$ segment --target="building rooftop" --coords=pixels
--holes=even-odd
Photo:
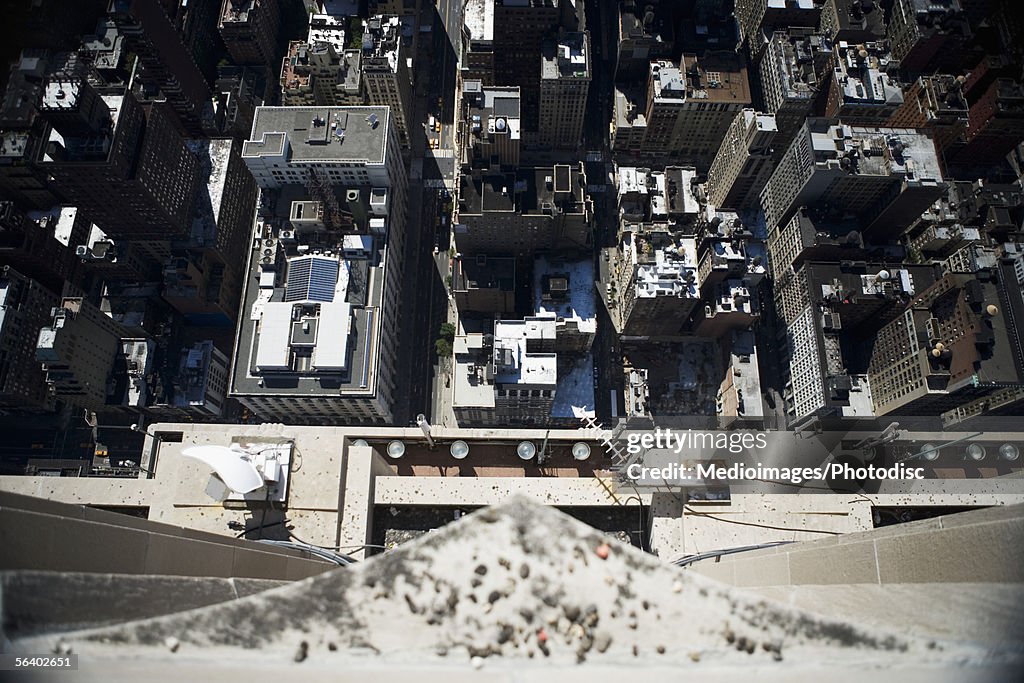
[[[989,279],[983,279],[970,274],[947,274],[939,282],[917,295],[910,303],[909,311],[917,331],[918,353],[928,354],[931,374],[949,374],[947,389],[951,390],[968,383],[995,384],[1024,382],[1024,370],[1018,357],[1021,331],[1013,326],[1013,311],[1005,310],[1015,303],[1019,309],[1021,295],[1003,289],[1016,283],[999,284]],[[937,360],[931,355],[936,342],[942,342],[949,355],[941,354]],[[995,314],[991,314],[989,306],[995,306]],[[1008,300],[1012,295],[1017,301]]]
[[[363,57],[362,61],[364,69],[377,70],[383,69],[392,72],[396,72],[399,65],[401,23],[398,16],[375,16],[363,21],[362,52]]]
[[[736,416],[748,419],[758,419],[764,417],[764,404],[762,398],[759,371],[759,363],[755,332],[748,330],[734,331],[731,336],[728,365],[721,389],[719,413],[725,416]]]
[[[231,139],[204,139],[200,140],[186,140],[186,145],[200,159],[200,182],[197,190],[200,194],[200,200],[195,202],[192,230],[192,240],[201,239],[200,243],[211,244],[215,243],[216,233],[228,170],[231,148],[236,143]]]
[[[123,54],[123,37],[119,33],[114,20],[102,19],[98,22],[95,35],[83,36],[81,49],[91,54],[92,64],[98,70],[111,70],[119,68]]]
[[[250,13],[258,4],[258,0],[224,0],[221,10],[221,23],[244,23],[249,21]]]
[[[494,33],[494,8],[495,0],[466,0],[464,11],[464,23],[469,32],[471,41],[493,41]]]
[[[481,333],[456,336],[453,346],[455,361],[455,368],[453,372],[453,408],[475,407],[480,408],[493,408],[495,404],[494,369],[490,346],[494,339]]]
[[[924,132],[908,129],[845,126],[841,125],[809,126],[812,150],[819,166],[845,168],[856,174],[881,176],[902,175],[909,182],[942,182],[942,175],[932,138]]]
[[[832,45],[829,39],[818,34],[806,35],[797,32],[777,31],[773,35],[764,59],[773,60],[767,68],[774,68],[778,77],[783,101],[802,100],[811,99],[822,84],[818,82],[818,71],[820,62],[828,58],[832,50]]]
[[[834,67],[836,83],[839,89],[841,104],[855,104],[859,105],[872,104],[894,106],[903,102],[903,94],[901,84],[893,80],[885,70],[889,60],[887,50],[881,45],[873,43],[850,45],[841,40],[835,46],[835,56]]]
[[[514,290],[515,278],[515,259],[511,257],[497,256],[491,256],[480,254],[475,256],[459,258],[453,261],[453,288],[457,290],[486,289],[496,289],[503,291],[510,292]]]
[[[298,396],[372,394],[376,387],[377,358],[383,316],[394,313],[384,310],[384,274],[388,252],[384,234],[350,233],[338,235],[335,243],[310,236],[317,233],[291,229],[287,222],[292,200],[303,199],[301,188],[294,187],[279,191],[274,215],[261,225],[261,234],[254,242],[242,304],[231,382],[231,393],[249,395],[293,395]]]
[[[542,58],[541,79],[590,79],[591,72],[588,34],[581,32],[570,32],[560,35],[553,51],[548,51]]]
[[[871,0],[832,0],[835,6],[838,23],[837,29],[841,32],[850,31],[858,31],[867,33],[884,38],[885,32],[884,10]]]
[[[472,136],[481,142],[496,142],[499,136],[507,134],[510,140],[519,140],[521,136],[520,107],[520,91],[518,86],[503,87],[491,86],[482,86],[479,81],[466,81],[464,93],[465,99],[468,103],[469,131]]]
[[[242,149],[242,157],[283,156],[290,163],[359,161],[374,164],[383,163],[386,152],[387,129],[390,124],[390,109],[386,107],[271,107],[263,106],[256,109],[252,132]]]
[[[692,238],[682,238],[677,245],[661,248],[649,249],[651,244],[638,239],[635,246],[631,237],[624,246],[624,256],[637,265],[636,278],[636,297],[643,298],[666,296],[695,299],[700,297],[697,274],[696,243]],[[653,251],[653,262],[649,253]]]
[[[550,412],[551,418],[583,420],[596,415],[595,404],[594,363],[592,355],[588,354],[571,363],[567,370],[559,374],[556,391]]]
[[[337,16],[326,14],[310,14],[307,37],[308,46],[315,46],[319,44],[329,44],[338,55],[344,53],[347,47],[346,34],[348,26],[347,17]],[[289,45],[304,45],[300,42],[293,42]],[[290,49],[290,56],[294,56],[293,51]]]
[[[667,61],[653,61],[650,67],[654,90],[651,96],[664,100],[694,100],[748,105],[751,101],[751,92],[747,77],[747,70],[736,53],[721,52],[710,52],[699,58],[695,55],[684,54],[678,67]]]
[[[461,213],[473,215],[494,211],[517,211],[523,214],[558,213],[583,213],[585,194],[580,169],[569,165],[557,165],[553,167],[537,168],[519,168],[515,173],[491,174],[477,178],[464,177],[460,199]]]
[[[494,324],[494,349],[495,383],[505,385],[555,385],[557,380],[557,355],[553,353],[536,353],[528,350],[531,341],[554,343],[556,332],[556,321],[554,317],[544,318],[533,317],[522,320],[497,320]]]
[[[535,309],[538,316],[554,315],[557,319],[576,322],[580,332],[594,334],[597,327],[597,315],[594,286],[595,280],[593,262],[589,260],[571,261],[557,261],[541,255],[534,262],[534,293]]]
[[[203,405],[206,401],[206,391],[209,380],[209,369],[216,351],[212,341],[197,342],[191,346],[182,348],[179,359],[178,370],[174,380],[173,406],[184,407]]]

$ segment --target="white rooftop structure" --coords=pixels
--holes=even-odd
[[[289,336],[292,317],[293,304],[284,302],[268,302],[263,307],[260,323],[260,332],[255,361],[256,368],[261,371],[272,370],[285,370],[290,368],[290,353]]]
[[[346,37],[347,17],[336,16],[327,14],[311,14],[309,20],[309,26],[307,40],[308,45],[325,44],[330,44],[336,53],[341,54],[346,48]]]
[[[344,372],[349,369],[349,342],[354,314],[352,306],[345,301],[350,275],[350,264],[336,255],[313,254],[289,259],[284,301],[267,301],[253,307],[253,314],[259,318],[259,337],[256,345],[255,368],[261,372],[286,371],[299,369],[311,371]]]
[[[700,298],[698,282],[695,239],[691,238],[683,238],[678,245],[656,250],[654,263],[640,263],[637,268],[636,281],[636,297],[641,298],[663,296],[674,296],[682,298]],[[632,259],[636,262],[636,249],[630,249]]]
[[[317,337],[312,359],[313,367],[320,370],[344,371],[348,364],[348,342],[351,329],[352,309],[350,304],[342,302],[321,303],[319,319],[317,326]]]
[[[557,380],[557,357],[555,353],[532,353],[527,350],[529,340],[554,342],[556,333],[556,322],[554,318],[528,318],[524,320],[511,321],[495,320],[494,333],[495,380],[497,384],[555,385]]]
[[[653,94],[656,99],[663,100],[671,99],[680,100],[686,100],[686,84],[681,71],[678,67],[667,61],[657,61],[651,63],[650,67],[654,90]]]
[[[492,41],[494,34],[494,8],[495,0],[467,0],[464,9],[464,22],[472,41]]]

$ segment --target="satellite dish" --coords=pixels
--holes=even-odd
[[[390,458],[394,459],[398,459],[404,456],[406,448],[404,442],[398,440],[390,441],[387,447],[387,453]]]
[[[925,443],[918,455],[923,459],[929,461],[935,461],[939,456],[940,450],[938,445],[931,443]]]
[[[591,452],[590,446],[584,442],[577,442],[572,447],[572,454],[574,458],[579,461],[587,460],[590,456]]]
[[[247,453],[227,447],[215,445],[204,445],[185,448],[182,452],[183,456],[197,460],[209,466],[228,488],[237,493],[242,494],[249,493],[264,486],[264,478],[252,463]]]
[[[536,447],[531,441],[521,441],[517,447],[517,454],[520,459],[528,461],[533,458],[536,453]]]
[[[1008,461],[1016,461],[1020,455],[1019,449],[1013,444],[1007,443],[1000,446],[999,451],[1000,457]]]
[[[463,459],[467,457],[469,453],[469,446],[464,440],[457,440],[450,445],[450,452],[451,456],[456,459]]]
[[[366,447],[370,444],[364,439],[355,439],[351,445],[355,447]]]

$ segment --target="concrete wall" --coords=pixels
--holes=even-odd
[[[687,569],[733,585],[749,587],[801,585],[957,583],[1024,583],[1024,505],[994,507],[811,541],[724,556],[695,563]]]
[[[44,570],[49,571],[297,580],[321,573],[336,566],[298,551],[274,547],[221,535],[158,523],[126,515],[7,493],[0,494],[0,570]]]

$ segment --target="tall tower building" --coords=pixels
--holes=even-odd
[[[794,140],[773,173],[760,197],[769,231],[780,225],[802,206],[818,203],[836,213],[849,212],[863,217],[865,235],[878,230],[899,233],[911,225],[930,204],[939,198],[945,189],[933,143],[928,136],[912,130],[880,128],[854,128],[831,124],[825,119],[809,119]]]
[[[472,80],[480,81],[484,86],[490,86],[495,84],[494,19],[495,0],[472,0],[465,3],[462,42],[462,57],[463,81]]]
[[[967,17],[959,0],[894,0],[889,16],[887,36],[893,59],[904,76],[911,78],[931,73],[957,73],[964,66],[964,46],[972,36]]]
[[[223,0],[220,11],[218,27],[222,39],[235,65],[261,65],[269,67],[275,64],[277,38],[280,24],[278,0]]]
[[[547,147],[574,148],[582,143],[582,133],[591,76],[589,33],[584,32],[562,34],[554,46],[547,49],[542,59],[540,87],[539,143]]]
[[[122,329],[119,324],[82,298],[64,298],[59,308],[55,308],[51,323],[39,331],[35,352],[37,361],[43,364],[47,382],[56,396],[77,406],[91,410],[101,410],[106,403],[108,380],[121,346]]]
[[[84,78],[67,78],[57,76],[47,82],[41,111],[49,124],[45,146],[37,163],[45,168],[68,203],[79,208],[109,235],[123,239],[146,240],[167,240],[187,234],[191,226],[191,212],[197,179],[198,160],[187,148],[173,121],[173,114],[161,102],[142,107],[131,93],[101,98]]]
[[[108,11],[125,41],[127,48],[138,57],[141,65],[140,79],[158,87],[175,113],[183,130],[199,137],[212,123],[212,94],[204,77],[160,0],[111,0]]]
[[[364,22],[361,66],[367,104],[371,106],[387,106],[391,108],[393,125],[404,148],[409,146],[409,117],[412,111],[412,95],[411,76],[401,46],[401,25],[398,17],[375,16]]]
[[[768,43],[763,57],[757,66],[757,72],[762,104],[764,113],[775,115],[777,131],[775,141],[774,162],[778,163],[806,118],[814,113],[818,99],[823,99],[828,90],[833,54],[830,41],[825,37],[794,30],[775,32]]]
[[[27,278],[8,266],[4,266],[0,271],[0,412],[15,412],[19,410],[38,410],[52,407],[52,399],[46,385],[45,377],[35,356],[35,346],[39,332],[47,322],[51,308],[58,303],[57,297],[34,280]]]
[[[739,209],[748,207],[759,200],[760,193],[773,171],[772,155],[773,145],[777,132],[775,116],[757,113],[751,109],[745,109],[738,114],[727,132],[723,143],[710,168],[707,184],[707,194],[709,202],[718,208]]]
[[[913,299],[905,312],[882,328],[872,349],[869,371],[873,406],[877,415],[903,414],[936,415],[1003,390],[1024,388],[1024,360],[1021,355],[1021,330],[1014,322],[1015,315],[1024,308],[1020,287],[1016,279],[980,279],[971,274],[951,272]]]
[[[522,100],[522,119],[525,130],[532,133],[538,131],[541,62],[542,58],[542,48],[546,40],[553,38],[557,32],[561,15],[558,0],[494,0],[494,27],[495,79],[495,85],[520,87]]]
[[[684,55],[678,68],[670,62],[652,62],[650,66],[646,112],[646,127],[640,156],[656,159],[671,157],[673,161],[695,166],[701,172],[707,171],[720,147],[723,139],[738,112],[752,103],[746,68],[734,53],[708,53],[699,59],[694,55]]]

